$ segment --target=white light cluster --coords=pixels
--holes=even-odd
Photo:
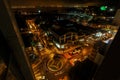
[[[101,37],[102,35],[101,31],[100,33],[99,31],[97,34],[96,32],[96,37]]]
[[[64,49],[64,45],[60,45],[60,44],[55,42],[55,45],[59,48]]]

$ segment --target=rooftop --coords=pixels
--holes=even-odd
[[[81,33],[88,35],[86,34],[90,34],[96,32],[97,29],[91,28],[93,27],[85,26],[84,26],[80,24],[78,24],[74,22],[67,20],[61,20],[59,21],[58,21],[51,26],[53,27],[50,27],[51,31],[55,32],[57,35],[61,36],[69,32],[74,32],[79,34],[83,34]]]

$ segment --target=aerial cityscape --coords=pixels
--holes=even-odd
[[[120,67],[119,63],[120,59],[120,46],[119,48],[120,40],[120,27],[119,29],[120,21],[120,1],[106,0],[49,0],[0,0],[0,40],[0,80],[120,80]]]
[[[78,80],[81,78],[82,80],[86,80],[90,79],[91,80],[97,68],[101,63],[104,57],[106,51],[109,46],[114,38],[119,27],[113,23],[112,23],[114,19],[113,13],[114,15],[113,9],[109,9],[112,13],[110,14],[109,12],[105,14],[105,9],[106,11],[107,6],[97,7],[94,6],[90,7],[80,7],[66,8],[57,7],[53,8],[47,7],[43,7],[37,10],[32,12],[28,10],[28,13],[27,11],[23,11],[15,12],[15,16],[18,23],[19,29],[23,39],[26,49],[25,49],[32,67],[36,80]],[[77,76],[77,75],[81,75],[82,76]],[[84,72],[86,72],[85,76]],[[80,67],[77,69],[75,68]]]

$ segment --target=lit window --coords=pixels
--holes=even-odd
[[[56,43],[56,45],[59,49],[60,47],[60,45]]]
[[[64,45],[61,45],[61,48],[64,49]]]

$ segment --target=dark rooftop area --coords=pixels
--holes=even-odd
[[[75,32],[79,34],[83,32],[83,33],[87,35],[88,33],[88,35],[92,33],[96,32],[97,29],[95,29],[91,27],[88,26],[84,26],[80,24],[78,24],[74,22],[67,20],[62,20],[60,21],[59,21],[54,24],[53,25],[50,29],[54,32],[60,36],[63,35],[68,32]]]

